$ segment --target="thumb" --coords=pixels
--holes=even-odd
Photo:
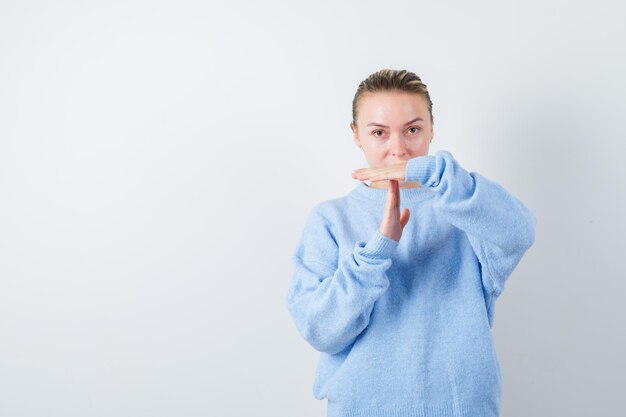
[[[408,208],[404,208],[401,214],[400,218],[400,222],[402,229],[403,229],[408,222],[410,216],[410,212]]]

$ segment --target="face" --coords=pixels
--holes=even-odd
[[[430,141],[434,134],[426,99],[421,95],[416,93],[396,92],[386,92],[366,93],[360,97],[357,110],[357,126],[350,125],[354,135],[354,140],[357,146],[362,146],[367,161],[371,168],[392,165],[419,156],[428,155]]]

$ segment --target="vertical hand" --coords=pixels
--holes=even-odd
[[[379,229],[380,233],[393,240],[399,241],[401,237],[403,229],[409,220],[410,212],[406,207],[400,214],[400,193],[398,180],[388,180],[388,189],[385,209],[384,212]]]

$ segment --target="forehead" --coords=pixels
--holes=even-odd
[[[401,124],[416,117],[420,116],[425,120],[429,120],[428,106],[426,100],[421,94],[405,92],[392,92],[386,91],[373,93],[369,92],[362,95],[359,101],[358,111],[360,118],[366,123],[372,121],[380,122],[396,120]]]

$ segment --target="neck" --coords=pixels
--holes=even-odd
[[[400,181],[399,184],[399,189],[417,188],[422,186],[419,183],[415,182],[404,181]],[[378,189],[384,189],[388,188],[388,180],[383,180],[385,181],[379,181],[373,182],[367,187]]]

